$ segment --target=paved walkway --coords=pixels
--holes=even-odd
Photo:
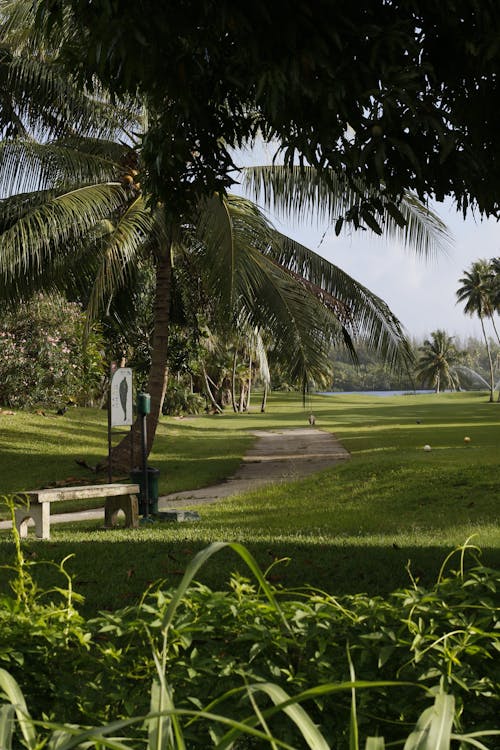
[[[294,480],[328,468],[343,460],[349,459],[350,455],[333,434],[314,428],[296,428],[287,430],[265,431],[258,430],[253,433],[257,438],[252,448],[247,452],[237,472],[226,480],[216,485],[200,489],[173,493],[159,498],[158,507],[160,511],[197,507],[249,491],[266,484]],[[89,519],[104,519],[104,509],[97,509],[63,514],[51,514],[51,524]],[[0,528],[10,528],[10,522],[0,522]]]
[[[220,499],[249,491],[266,484],[294,480],[322,470],[350,457],[348,453],[331,433],[312,428],[271,431],[256,431],[252,433],[258,437],[253,447],[248,451],[236,473],[220,484],[195,490],[173,493],[159,499],[159,510],[165,510],[202,505],[215,502]]]

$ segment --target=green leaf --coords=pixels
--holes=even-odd
[[[329,746],[325,739],[305,710],[278,685],[270,683],[259,683],[248,687],[253,692],[264,692],[272,701],[277,709],[283,711],[294,723],[301,733],[308,747],[312,750],[330,750]],[[233,745],[235,738],[238,733],[238,729],[232,729],[226,734],[217,747],[217,750],[229,750]]]
[[[169,690],[162,674],[160,680],[154,680],[151,689],[151,693],[150,710],[152,715],[146,722],[148,729],[148,750],[164,750],[175,747],[172,740],[174,734],[177,740],[177,749],[184,750],[185,746],[183,740],[178,717],[173,714],[174,707]]]
[[[291,633],[290,627],[273,593],[271,588],[265,579],[255,559],[243,545],[236,543],[215,542],[199,552],[190,562],[180,583],[175,592],[162,620],[162,629],[167,630],[172,623],[176,610],[198,571],[212,555],[227,547],[229,547],[239,554],[255,576],[265,594],[280,615],[283,622],[289,632]]]
[[[418,720],[414,731],[409,735],[404,746],[404,750],[449,750],[454,714],[454,696],[441,693],[436,696],[434,705],[425,710],[421,715]]]
[[[381,236],[383,232],[381,227],[373,215],[369,210],[364,210],[362,213],[362,218],[363,220],[373,232],[380,236]]]
[[[12,746],[12,742],[14,719],[15,710],[13,705],[4,705],[0,707],[0,746],[1,750],[11,750]]]
[[[406,227],[406,220],[405,218],[397,206],[391,201],[390,201],[385,204],[385,209],[394,220],[399,227],[404,228]]]
[[[5,695],[10,703],[14,708],[25,743],[29,750],[37,746],[37,741],[36,734],[27,707],[22,691],[14,678],[4,669],[0,669],[0,689]]]
[[[350,723],[350,733],[349,746],[350,750],[359,750],[359,734],[357,718],[356,691],[354,685],[356,678],[355,670],[350,651],[349,646],[347,646],[347,657],[349,666],[350,676],[354,686],[351,689],[351,700]]]

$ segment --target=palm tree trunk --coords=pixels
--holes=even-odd
[[[238,412],[243,413],[246,409],[246,379],[240,379],[240,395],[238,407]]]
[[[164,253],[162,258],[157,261],[154,312],[154,325],[152,345],[152,359],[147,388],[151,398],[151,404],[150,413],[147,418],[147,456],[151,450],[162,409],[166,389],[168,374],[167,360],[168,350],[168,334],[170,314],[171,288],[171,253],[169,247]],[[138,450],[141,433],[141,419],[137,418],[131,430],[111,452],[111,463],[114,471],[126,471],[130,468],[131,441],[135,451],[134,463],[137,463],[139,456]]]
[[[249,358],[249,370],[248,387],[247,400],[246,409],[248,413],[250,411],[250,407],[252,391],[252,376],[253,360],[251,352]]]
[[[491,314],[490,319],[498,342],[500,345],[500,336],[497,328],[495,323],[494,316],[495,315]],[[498,398],[497,396],[497,401],[500,402],[500,390],[499,388]],[[497,366],[498,364],[498,354],[497,356]],[[498,372],[498,367],[497,370]]]
[[[494,320],[494,317],[493,313],[490,317],[492,324],[498,342],[500,345],[500,336]]]
[[[233,360],[232,375],[232,381],[231,394],[233,411],[236,413],[238,411],[236,395],[236,378],[237,360],[238,348],[236,344]]]
[[[268,385],[266,381],[264,384],[264,389],[261,404],[261,410],[260,408],[261,413],[265,413],[267,402],[268,389]]]
[[[489,401],[492,402],[494,401],[494,385],[495,387],[494,377],[493,364],[491,355],[491,351],[489,343],[484,324],[484,320],[482,315],[479,316],[480,319],[483,335],[485,342],[488,357],[490,374],[490,396]]]

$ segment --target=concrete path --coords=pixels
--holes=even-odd
[[[196,507],[216,502],[224,498],[250,491],[262,485],[295,480],[330,467],[343,460],[349,459],[350,455],[333,434],[314,428],[297,428],[286,430],[252,432],[257,438],[252,448],[248,451],[236,473],[223,482],[216,485],[200,489],[173,493],[159,498],[158,507],[159,511],[164,511]],[[51,524],[91,519],[104,519],[104,509],[97,509],[64,514],[51,514]],[[0,522],[0,529],[11,528],[10,521]]]
[[[159,499],[159,510],[167,510],[202,505],[215,502],[220,499],[250,491],[259,486],[272,483],[295,480],[327,468],[341,460],[350,459],[350,454],[343,448],[335,436],[330,433],[313,428],[272,431],[256,431],[252,433],[258,437],[253,447],[248,451],[236,473],[220,484],[195,490],[173,493]]]

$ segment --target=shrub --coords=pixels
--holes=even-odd
[[[83,344],[85,316],[77,304],[68,302],[61,297],[39,295],[30,301],[19,305],[15,311],[9,311],[4,315],[0,330],[0,403],[15,408],[36,406],[59,407],[71,400],[81,405],[86,405],[100,388],[104,372],[104,365],[101,336],[94,329]]]
[[[378,734],[395,743],[409,730],[429,702],[429,696],[442,691],[455,695],[455,726],[462,731],[482,731],[495,725],[500,709],[500,669],[497,662],[500,643],[498,596],[500,574],[477,565],[466,574],[460,571],[444,576],[430,590],[416,586],[384,598],[355,595],[336,599],[320,592],[276,592],[280,609],[247,580],[232,577],[230,592],[214,592],[202,585],[193,586],[181,604],[168,635],[166,673],[179,709],[207,706],[213,698],[218,711],[234,719],[241,715],[246,683],[271,682],[294,696],[315,687],[349,683],[353,667],[358,679],[372,683],[374,687],[357,691],[357,721],[360,734]],[[88,706],[98,706],[99,694],[115,695],[115,703],[126,716],[131,707],[147,711],[145,689],[157,671],[148,644],[162,651],[162,625],[173,596],[160,588],[147,596],[141,606],[106,615],[91,624],[107,642],[100,658],[102,683],[94,684],[94,697],[87,691]],[[309,715],[332,747],[348,747],[351,706],[351,691],[329,693],[326,689],[304,703]],[[269,724],[276,735],[293,745],[295,738],[286,717],[279,713]],[[187,729],[191,747],[202,747],[208,740],[200,726],[194,724]],[[128,671],[115,656],[127,653]],[[218,696],[230,696],[232,689],[238,691],[239,701]],[[269,708],[269,701],[262,702],[261,709]]]
[[[304,746],[304,736],[312,737],[310,748],[359,747],[355,737],[383,736],[387,742],[401,744],[419,721],[408,747],[435,750],[433,723],[439,723],[443,733],[442,750],[449,748],[453,730],[463,738],[473,731],[476,748],[480,737],[496,728],[500,705],[498,654],[500,647],[498,572],[476,565],[466,574],[462,556],[458,571],[441,574],[436,585],[427,589],[415,585],[384,599],[357,595],[337,599],[316,591],[277,591],[268,584],[248,551],[236,543],[229,545],[243,556],[256,576],[257,584],[233,575],[229,592],[215,592],[192,581],[202,564],[225,544],[215,543],[195,556],[176,591],[164,591],[160,584],[145,594],[141,604],[83,622],[74,609],[69,578],[64,589],[35,597],[35,587],[18,543],[14,597],[0,601],[0,653],[3,666],[14,675],[35,717],[44,713],[60,722],[100,726],[122,719],[132,746],[144,738],[143,719],[150,709],[168,712],[146,724],[150,731],[165,731],[165,750],[185,746],[169,741],[170,734],[182,737],[188,747],[269,747],[271,735],[290,746]],[[252,737],[243,744],[233,745],[243,727]]]
[[[171,381],[168,385],[163,406],[163,414],[167,415],[176,416],[187,414],[199,414],[204,411],[206,405],[205,400],[200,394],[192,393],[189,388],[175,381]]]

